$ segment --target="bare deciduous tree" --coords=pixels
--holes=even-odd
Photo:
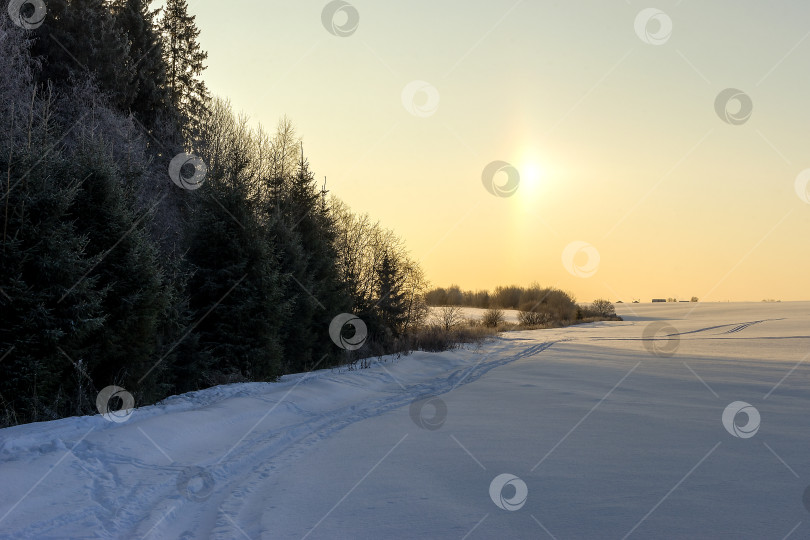
[[[503,310],[495,308],[490,309],[486,310],[482,317],[482,324],[487,327],[496,328],[505,321],[504,312]]]
[[[405,332],[419,325],[427,318],[428,310],[425,300],[425,294],[429,285],[419,264],[410,257],[402,240],[390,230],[385,228],[365,214],[356,214],[344,203],[336,197],[331,197],[329,201],[329,210],[335,222],[337,230],[335,246],[338,254],[338,269],[340,278],[346,285],[355,303],[353,310],[360,313],[372,310],[380,299],[378,270],[386,257],[397,267],[404,277],[401,289],[405,296],[406,318],[404,325]]]
[[[448,331],[457,326],[463,324],[466,320],[463,314],[462,308],[458,306],[443,306],[434,311],[434,319],[437,325],[446,331]]]
[[[615,307],[609,300],[603,299],[597,299],[591,304],[591,309],[599,315],[603,317],[608,317],[615,316]]]

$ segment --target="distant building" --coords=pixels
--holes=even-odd
[[[653,301],[651,302],[655,303],[662,302],[666,302],[666,299],[655,299],[655,298],[651,300]]]

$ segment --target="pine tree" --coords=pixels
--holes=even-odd
[[[167,72],[167,83],[171,101],[176,111],[180,114],[183,134],[187,144],[192,143],[197,135],[199,127],[207,110],[210,97],[204,81],[200,77],[205,68],[204,62],[208,55],[197,42],[200,32],[195,23],[195,16],[189,14],[186,0],[168,0],[164,9],[160,25],[164,41],[164,56]]]

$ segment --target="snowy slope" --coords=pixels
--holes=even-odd
[[[618,308],[625,321],[507,334],[477,349],[385,359],[368,370],[319,372],[286,377],[281,383],[231,385],[171,398],[160,405],[138,409],[123,423],[108,422],[100,416],[67,419],[0,430],[0,538],[460,538],[785,538],[810,538],[810,496],[802,500],[810,480],[810,370],[804,360],[810,352],[810,303],[625,305]],[[745,402],[762,418],[756,431],[741,412],[726,429],[722,416],[730,403]],[[507,472],[503,487],[492,481]]]

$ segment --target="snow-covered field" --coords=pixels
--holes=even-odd
[[[608,538],[810,538],[810,361],[810,303],[750,304],[626,304],[617,306],[625,321],[507,334],[481,347],[439,354],[420,353],[383,361],[364,371],[325,371],[285,377],[281,383],[232,385],[172,398],[160,405],[138,409],[119,424],[96,416],[0,429],[0,538]]]

